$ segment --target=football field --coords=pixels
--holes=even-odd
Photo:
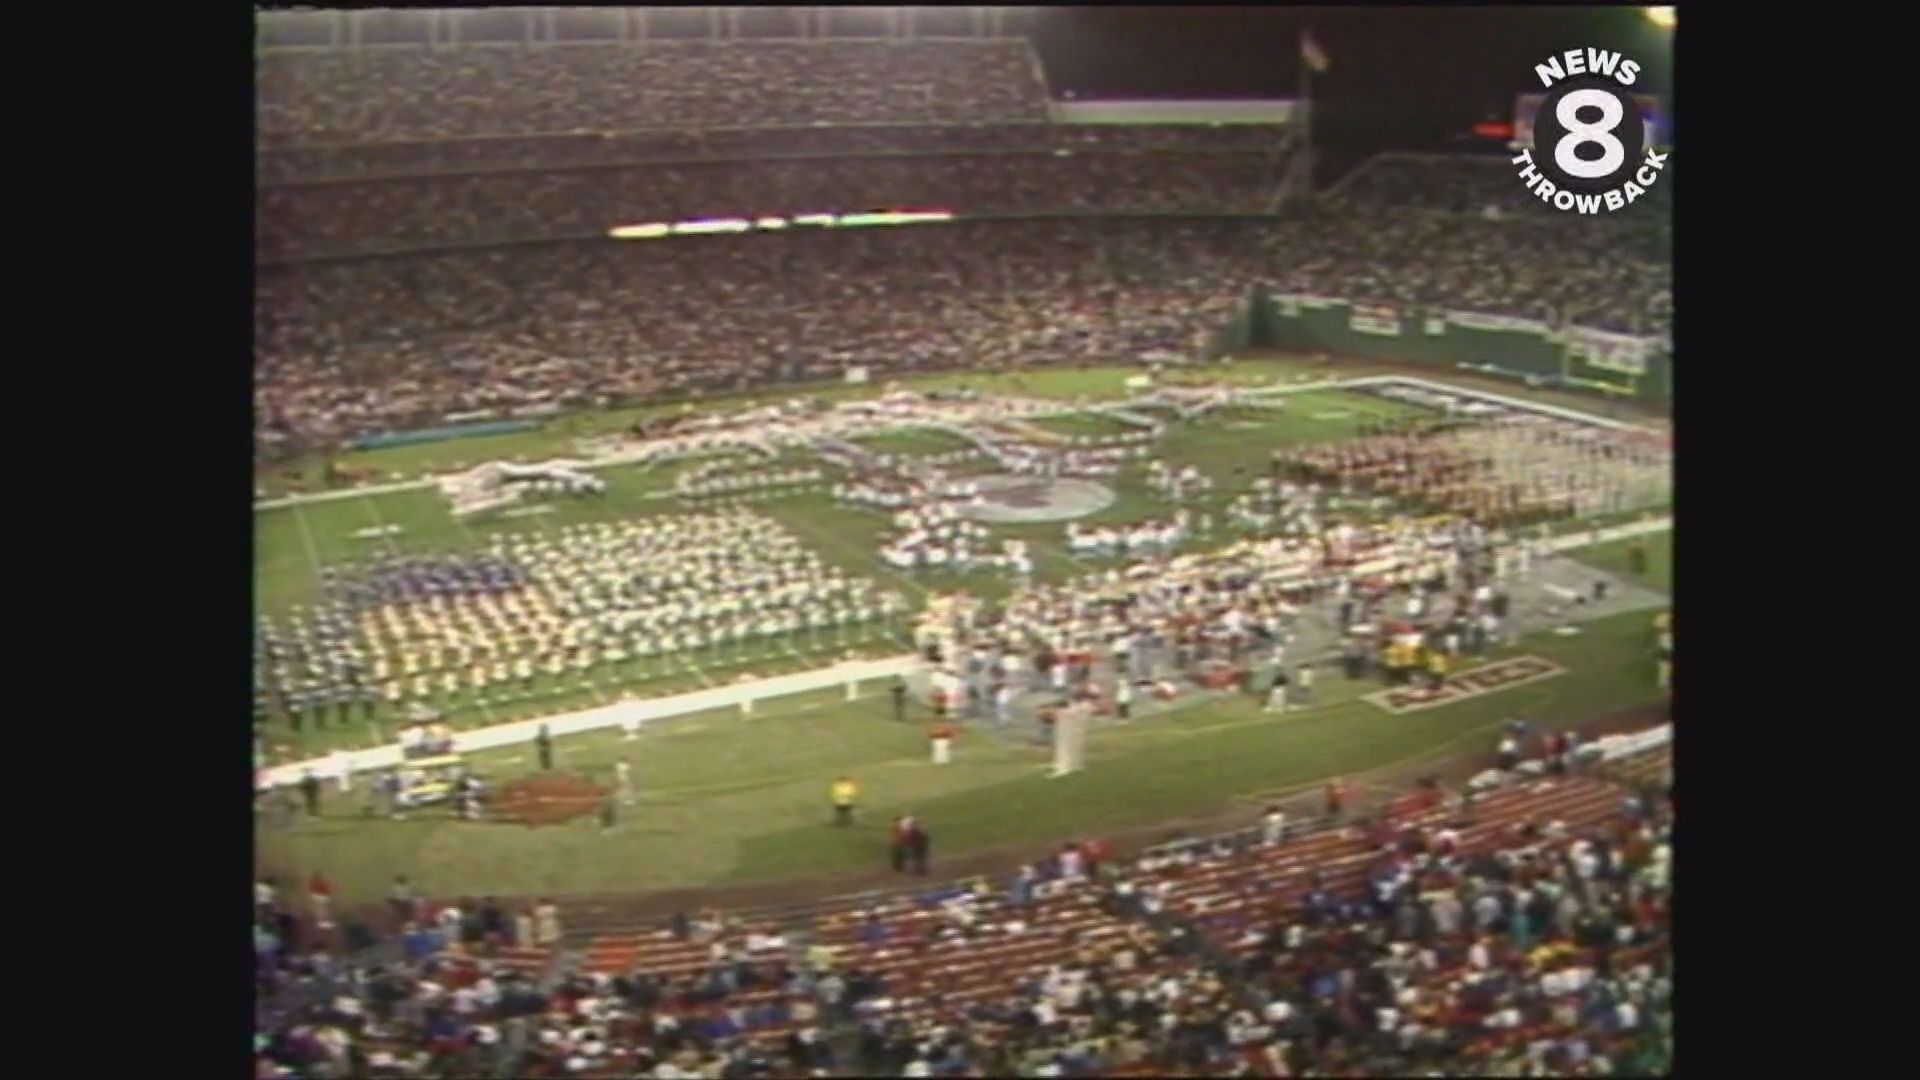
[[[558,769],[610,785],[615,760],[630,762],[640,796],[611,831],[591,817],[548,827],[456,822],[442,809],[399,822],[367,816],[365,780],[344,796],[328,782],[322,818],[256,829],[261,864],[287,876],[323,868],[350,900],[376,897],[395,873],[408,873],[428,894],[616,892],[826,876],[871,869],[885,849],[881,834],[892,815],[909,809],[928,823],[940,858],[1139,828],[1182,818],[1253,817],[1260,798],[1343,776],[1486,749],[1501,722],[1521,714],[1545,725],[1565,725],[1655,701],[1648,616],[1642,611],[1586,623],[1578,636],[1538,635],[1512,644],[1503,655],[1545,658],[1566,670],[1555,677],[1401,715],[1363,699],[1381,686],[1324,677],[1310,709],[1267,715],[1249,695],[1200,695],[1136,724],[1097,727],[1088,741],[1089,770],[1059,781],[1045,778],[1050,754],[1037,745],[969,731],[946,768],[929,765],[922,722],[896,723],[878,686],[853,703],[836,690],[763,702],[750,719],[732,710],[684,716],[648,728],[635,742],[601,732],[558,741]],[[255,512],[255,605],[274,614],[317,600],[320,568],[386,553],[456,553],[482,549],[500,533],[552,533],[569,524],[698,512],[729,501],[682,500],[673,484],[685,463],[603,469],[604,497],[531,504],[482,521],[459,521],[435,489],[361,493]],[[579,676],[539,677],[532,691],[464,701],[446,711],[460,728],[565,712],[630,696],[658,696],[909,648],[908,622],[897,620],[669,654]],[[1184,506],[1219,523],[1201,549],[1225,542],[1224,509],[1278,447],[1349,437],[1363,422],[1413,412],[1413,407],[1356,392],[1314,391],[1290,395],[1284,410],[1238,409],[1171,426],[1150,455],[1176,468],[1194,464],[1215,482],[1212,492]],[[737,502],[771,518],[827,561],[900,594],[917,610],[930,595],[957,590],[1002,597],[1012,581],[1000,572],[902,574],[875,557],[890,516],[836,503],[821,483]],[[340,464],[404,479],[492,460],[579,454],[578,442],[629,426],[644,409],[559,422],[537,433],[350,454]],[[915,389],[969,389],[1050,396],[1089,406],[1122,397],[1129,367],[987,377],[954,375],[915,381]],[[374,715],[297,733],[275,722],[266,733],[274,761],[393,741],[395,717],[384,706]],[[1028,541],[1040,582],[1060,581],[1121,564],[1070,553],[1057,524],[994,526],[994,534]],[[1133,463],[1111,483],[1116,501],[1081,522],[1116,524],[1170,516],[1176,508],[1146,484],[1144,464]],[[1198,373],[1247,384],[1326,377],[1325,369],[1264,360]],[[937,455],[965,447],[947,433],[915,429],[862,440],[881,453]],[[826,785],[843,772],[862,784],[862,823],[847,831],[826,826]],[[532,745],[473,754],[473,762],[494,788],[537,770]],[[1040,425],[1063,436],[1113,434],[1122,427],[1108,417],[1077,412]],[[1638,585],[1671,592],[1670,550],[1662,533]],[[1630,544],[1593,548],[1591,565],[1625,575]],[[826,396],[878,395],[880,387],[832,387]],[[737,399],[740,407],[796,396],[792,392]]]
[[[851,704],[838,689],[763,703],[750,719],[725,709],[651,725],[633,742],[612,731],[571,737],[556,743],[556,768],[610,786],[614,761],[625,758],[634,770],[639,799],[608,832],[593,817],[545,827],[457,822],[443,809],[398,822],[364,816],[365,784],[344,797],[328,784],[322,818],[256,832],[262,863],[288,874],[322,867],[351,899],[376,899],[395,873],[408,873],[428,894],[621,892],[820,877],[875,869],[884,855],[886,823],[907,810],[926,822],[935,840],[935,859],[1119,832],[1191,817],[1257,818],[1262,798],[1316,786],[1330,775],[1352,776],[1454,754],[1489,752],[1503,722],[1518,716],[1554,728],[1655,700],[1649,617],[1633,612],[1586,625],[1575,638],[1545,634],[1521,641],[1506,653],[1546,658],[1568,669],[1557,677],[1435,708],[1394,715],[1361,698],[1380,687],[1327,676],[1316,687],[1316,704],[1295,712],[1266,715],[1248,694],[1204,698],[1131,725],[1100,726],[1088,738],[1088,770],[1060,780],[1047,778],[1050,751],[972,731],[961,736],[948,767],[929,764],[922,714],[898,724],[878,687]],[[495,784],[538,771],[533,746],[476,753],[474,765]],[[828,825],[827,784],[844,773],[862,785],[860,822],[850,830]]]

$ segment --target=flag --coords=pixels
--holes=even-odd
[[[1325,73],[1330,67],[1331,61],[1328,55],[1309,31],[1303,31],[1301,38],[1301,54],[1304,61],[1314,73]]]

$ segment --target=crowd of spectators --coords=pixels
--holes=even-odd
[[[1656,333],[1671,323],[1671,267],[1655,246],[1623,242],[1577,217],[1507,220],[1338,205],[1271,222],[1086,218],[670,239],[619,244],[588,242],[262,268],[256,291],[257,396],[263,445],[316,446],[381,429],[435,422],[456,411],[620,403],[841,376],[846,366],[864,364],[878,377],[957,368],[988,370],[1066,362],[1123,362],[1155,349],[1196,356],[1239,311],[1252,286],[1395,306],[1504,314],[1624,332]]]
[[[1669,1067],[1672,1033],[1670,788],[1566,774],[1541,733],[1538,758],[1520,763],[1494,791],[1449,793],[1430,781],[1386,807],[1328,830],[1305,832],[1276,810],[1248,832],[1115,859],[1101,842],[1074,843],[999,880],[978,878],[877,902],[831,908],[803,928],[677,916],[661,932],[589,944],[584,968],[555,982],[523,980],[467,956],[460,936],[411,930],[408,957],[375,970],[335,962],[340,989],[261,1032],[261,1076],[431,1076],[648,1077],[954,1076],[1651,1075]]]
[[[1038,120],[1046,117],[1046,95],[1031,48],[1022,38],[972,41],[675,42],[337,50],[264,51],[256,61],[257,125],[262,146],[458,138],[462,136],[825,123]]]
[[[876,377],[952,369],[995,370],[1051,363],[1117,361],[1160,349],[1192,356],[1239,310],[1266,257],[1256,236],[1230,222],[1135,221],[989,222],[872,230],[791,230],[787,233],[615,243],[595,242],[261,269],[256,286],[256,400],[262,449],[320,445],[376,430],[429,423],[455,411],[620,403],[785,382],[839,378],[848,365],[867,365]]]
[[[544,981],[559,939],[558,910],[546,900],[516,913],[492,898],[441,903],[421,899],[404,877],[396,879],[386,925],[345,915],[335,924],[319,893],[311,895],[312,917],[300,919],[279,884],[269,876],[255,883],[255,971],[260,1010],[254,1045],[257,1080],[363,1077],[498,1076],[524,1054],[535,1020],[550,1013],[554,1000]],[[332,888],[316,874],[308,890]]]
[[[524,169],[533,164],[545,169],[685,161],[836,157],[849,155],[1068,151],[1225,153],[1270,151],[1288,132],[1271,124],[1159,124],[1147,125],[1061,124],[1038,121],[894,124],[890,123],[779,127],[765,126],[517,136],[476,136],[457,139],[319,146],[260,147],[256,161],[262,185],[316,182],[345,178]]]
[[[1495,221],[1471,214],[1440,214],[1400,208],[1336,203],[1309,212],[1300,222],[1275,232],[1277,260],[1269,280],[1276,291],[1326,296],[1406,310],[1422,307],[1528,318],[1556,326],[1574,324],[1623,333],[1654,335],[1672,329],[1672,258],[1657,237],[1568,214]]]
[[[952,1074],[971,1069],[1030,1076],[1121,1075],[1602,1075],[1656,1071],[1671,1018],[1667,940],[1667,823],[1651,817],[1591,829],[1524,817],[1498,830],[1477,827],[1471,811],[1444,811],[1413,827],[1374,826],[1350,854],[1366,868],[1359,881],[1331,869],[1338,841],[1287,869],[1292,841],[1240,851],[1224,845],[1135,861],[1081,883],[1043,872],[1032,889],[1057,888],[1056,897],[951,899],[905,933],[880,934],[879,966],[903,971],[853,1007],[864,1019],[861,1064],[874,1071],[911,1076]],[[885,948],[949,962],[974,953],[998,954],[1002,975],[986,977],[980,993],[944,991],[905,972],[952,970],[886,958]],[[1059,925],[1067,928],[1057,946],[1018,952]],[[1262,901],[1270,890],[1286,898],[1277,910]]]
[[[613,226],[698,219],[938,207],[958,214],[1119,212],[1262,213],[1270,208],[1285,159],[1270,148],[1256,152],[1136,153],[1071,151],[695,162],[564,171],[510,172],[263,189],[257,203],[257,245],[262,261],[505,241],[604,236]]]
[[[1494,219],[1515,215],[1546,217],[1567,213],[1553,208],[1526,187],[1517,176],[1517,167],[1505,156],[1455,155],[1386,155],[1369,162],[1341,184],[1338,195],[1349,204],[1417,209],[1449,213],[1476,214]],[[1633,212],[1622,216],[1607,215],[1589,219],[1613,223],[1657,224],[1670,219],[1672,178],[1675,162],[1669,159],[1643,199],[1636,199]]]
[[[1301,212],[1257,222],[1070,220],[857,233],[837,230],[654,241],[623,248],[581,242],[621,223],[933,206],[968,215],[1266,213],[1287,164],[1281,132],[1268,125],[1068,125],[1047,123],[1044,90],[1028,44],[1005,41],[730,42],[268,51],[258,57],[262,188],[257,213],[257,430],[266,455],[328,446],[377,430],[440,422],[449,414],[613,404],[836,376],[857,363],[882,376],[929,370],[1128,360],[1153,350],[1191,356],[1207,347],[1254,286],[1395,307],[1462,310],[1641,334],[1667,331],[1673,310],[1664,182],[1634,213],[1588,218],[1544,210],[1500,160],[1383,157]]]

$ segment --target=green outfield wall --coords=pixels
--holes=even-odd
[[[1506,376],[1539,384],[1564,385],[1629,396],[1663,400],[1671,398],[1672,356],[1665,342],[1574,327],[1557,328],[1529,320],[1478,313],[1358,304],[1341,299],[1298,295],[1257,294],[1247,323],[1252,345],[1392,362],[1425,364]]]

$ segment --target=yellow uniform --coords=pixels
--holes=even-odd
[[[835,824],[851,824],[851,816],[858,793],[857,785],[849,779],[843,778],[831,785],[830,794],[835,812]]]

